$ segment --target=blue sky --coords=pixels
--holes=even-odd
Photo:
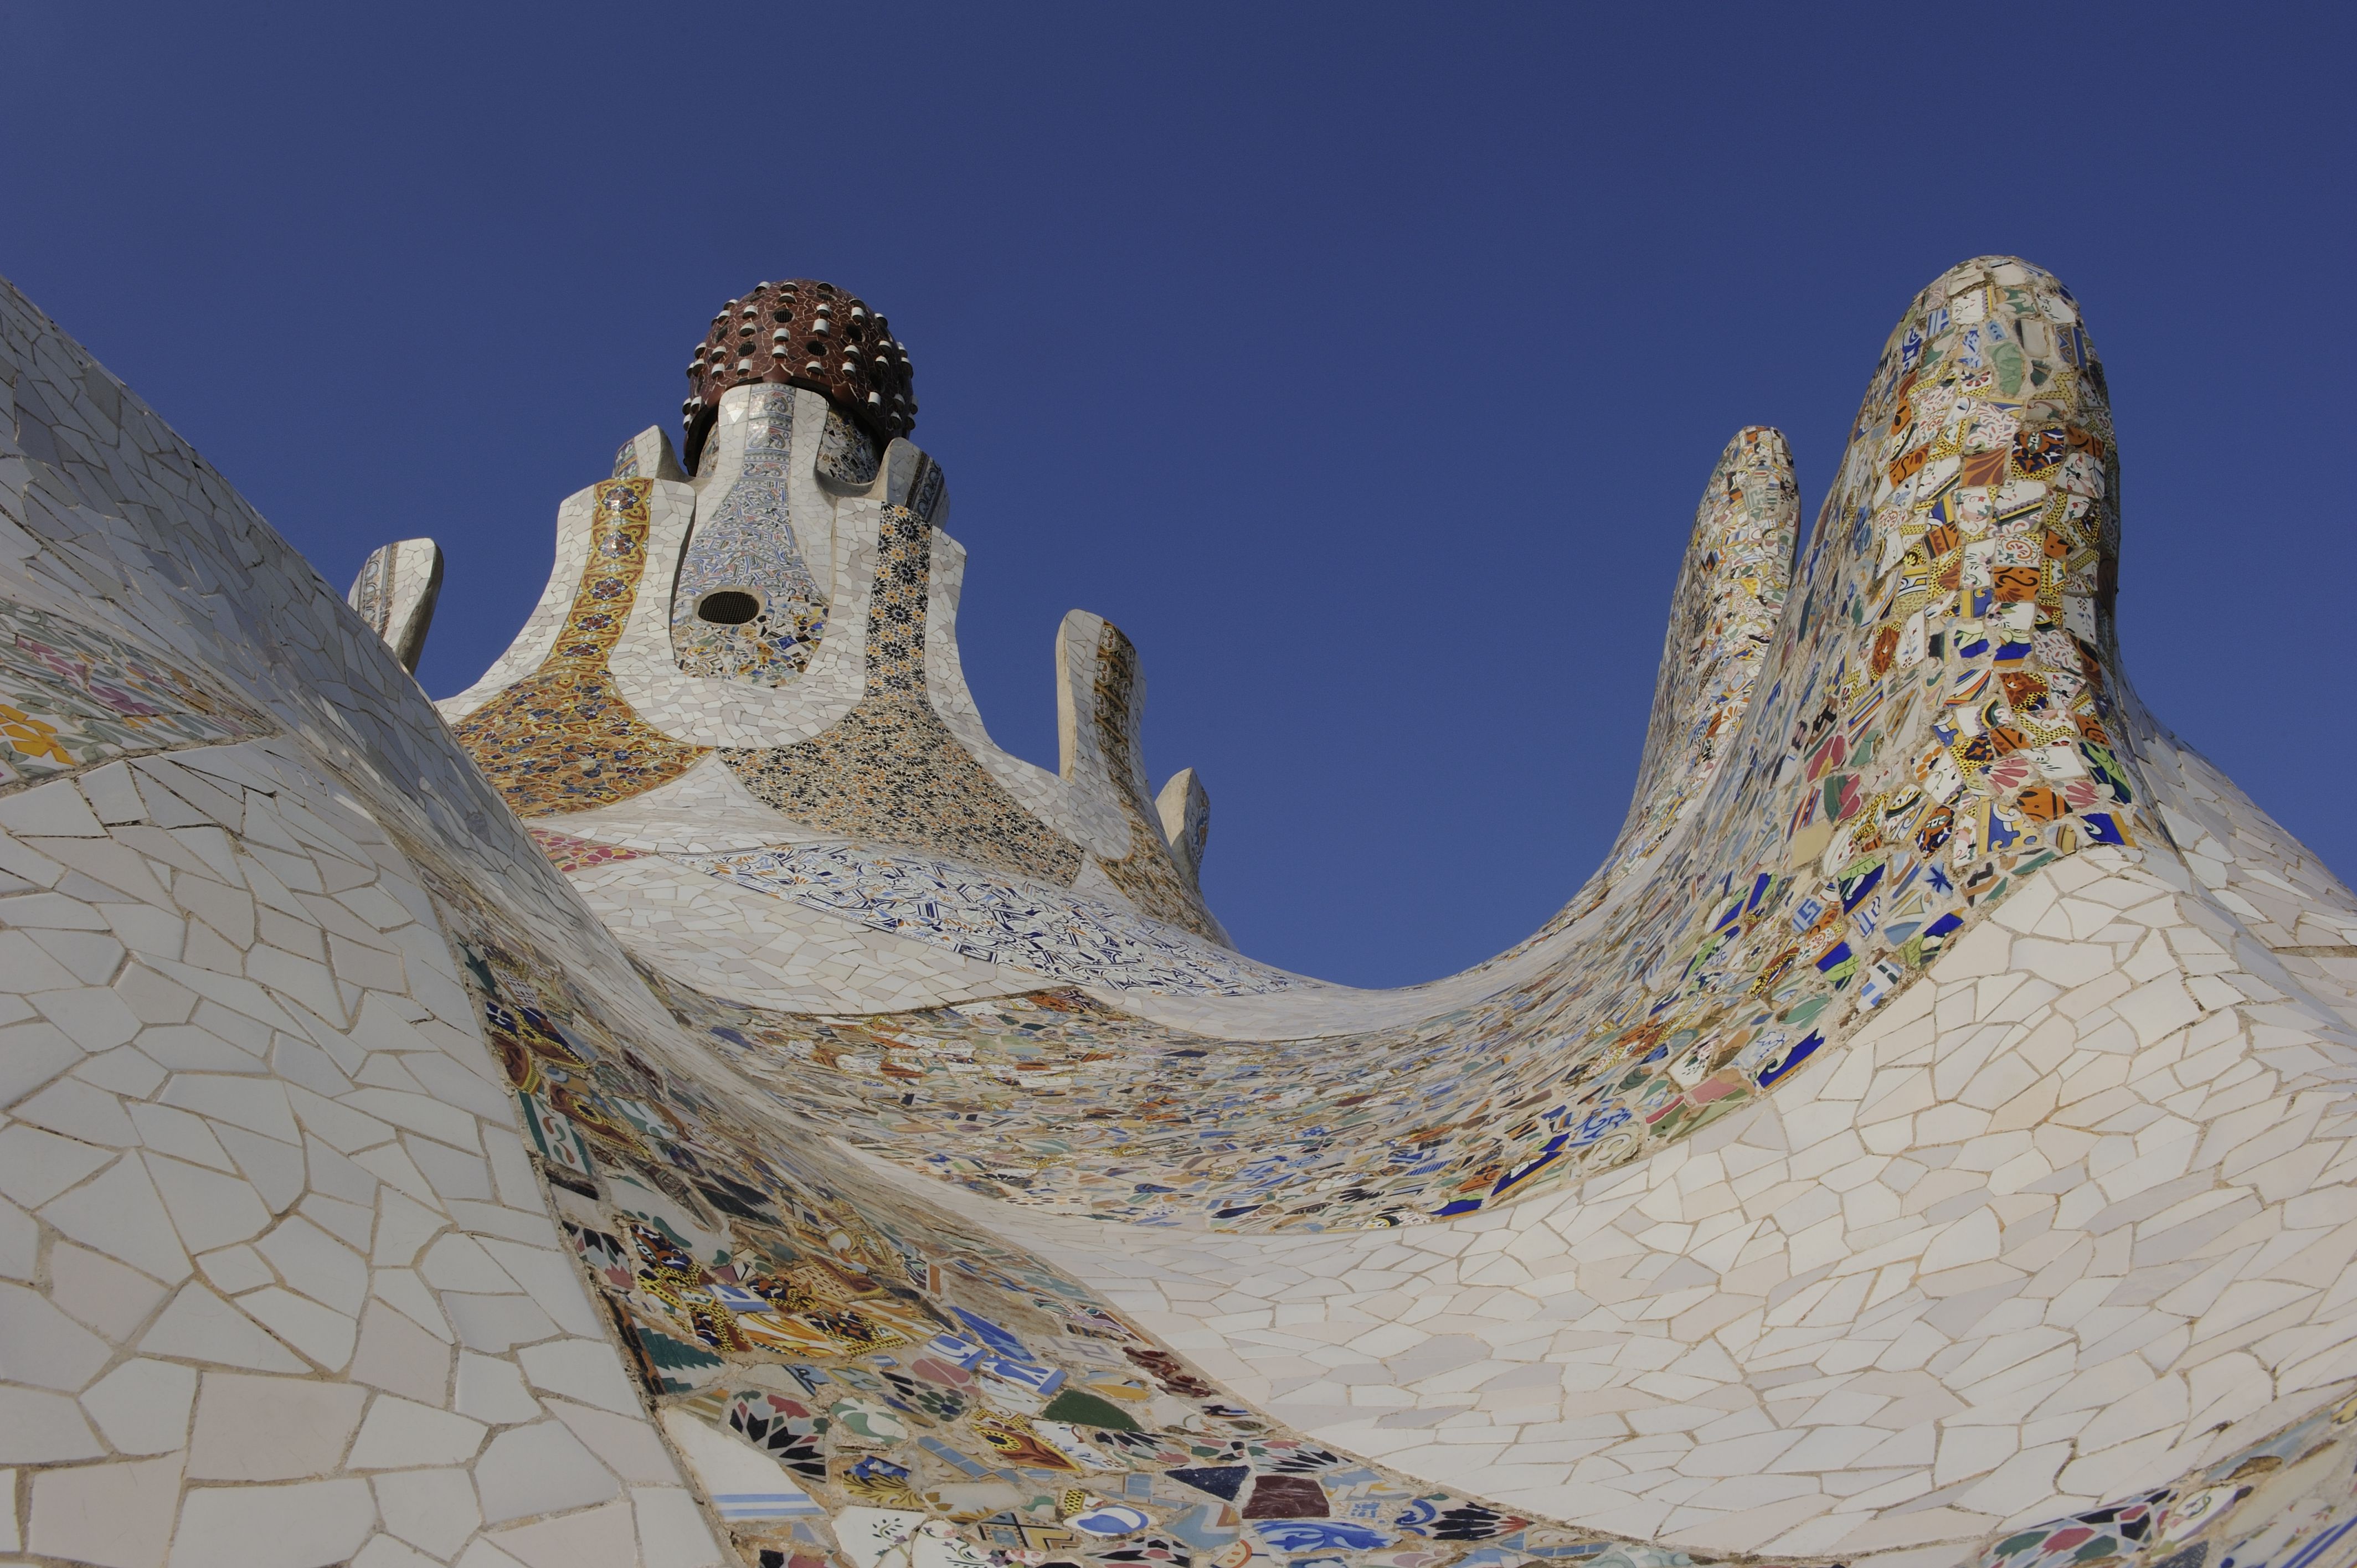
[[[436,696],[469,684],[522,622],[545,577],[554,507],[645,424],[675,425],[689,349],[721,301],[768,277],[829,278],[888,313],[916,363],[920,442],[944,463],[970,569],[961,623],[966,667],[986,722],[1007,748],[1053,767],[1052,634],[1071,607],[1114,618],[1143,650],[1150,771],[1198,767],[1214,799],[1207,890],[1247,951],[1366,985],[1433,978],[1509,945],[1553,912],[1594,866],[1626,808],[1679,553],[1708,467],[1738,424],[1768,422],[1791,435],[1813,515],[1885,334],[1915,289],[1961,258],[2014,252],[2058,272],[2082,301],[2107,364],[2125,462],[2122,635],[2132,679],[2156,711],[2344,875],[2357,869],[2347,655],[2357,546],[2335,466],[2349,460],[2352,223],[2349,8],[1345,6],[69,6],[0,0],[0,268],[194,441],[339,588],[375,543],[425,532],[444,542],[450,573],[421,678]]]

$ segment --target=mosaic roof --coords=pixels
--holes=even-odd
[[[1738,430],[1707,471],[1687,539],[1631,811],[1604,865],[1528,940],[1467,973],[1397,993],[1338,987],[1240,954],[1202,896],[1210,789],[1189,768],[1157,786],[1143,767],[1146,650],[1081,610],[1057,631],[1059,768],[1037,768],[993,745],[957,660],[963,564],[942,467],[910,443],[906,356],[852,296],[802,281],[734,301],[700,352],[687,463],[649,429],[561,505],[549,585],[507,652],[437,713],[410,676],[441,575],[432,541],[385,546],[342,600],[196,454],[24,298],[0,285],[0,1552],[114,1566],[1022,1568],[1682,1568],[1714,1562],[1977,1568],[2341,1568],[2357,1559],[2357,897],[2137,701],[2118,650],[2120,440],[2078,299],[2029,263],[1986,256],[1949,270],[1910,303],[1883,349],[1804,552],[1792,450],[1775,430]],[[748,357],[783,311],[790,345],[856,335],[884,362]]]

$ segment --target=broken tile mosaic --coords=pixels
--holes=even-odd
[[[266,733],[271,725],[254,711],[164,655],[140,649],[103,631],[26,605],[0,599],[0,789],[120,757],[182,746],[218,744]]]
[[[750,890],[792,899],[807,908],[943,947],[960,956],[1117,992],[1144,991],[1220,995],[1261,993],[1295,984],[1293,977],[1113,905],[942,861],[836,845],[802,845],[699,857],[673,856],[679,863]]]
[[[1078,873],[1082,851],[1023,808],[952,736],[925,696],[925,644],[931,530],[910,508],[886,507],[881,517],[865,654],[866,686],[860,702],[823,736],[776,749],[723,751],[723,757],[754,794],[795,822],[862,839],[909,845],[1067,886]]]
[[[634,794],[677,776],[703,756],[705,748],[674,740],[645,725],[616,689],[605,661],[632,608],[645,564],[650,479],[603,481],[597,487],[593,544],[569,614],[541,668],[475,711],[457,726],[458,740],[520,816],[589,808]]]
[[[681,558],[672,609],[672,642],[680,668],[690,674],[776,683],[801,674],[826,629],[827,596],[805,565],[795,539],[788,478],[792,443],[793,394],[789,388],[755,388],[743,424],[742,447],[737,476],[708,520],[699,519]]]
[[[0,512],[25,544],[0,567],[0,1551],[120,1565],[638,1563],[665,1568],[1684,1568],[1712,1562],[1889,1568],[2341,1568],[2357,1558],[2356,897],[2135,699],[2114,636],[2120,458],[2078,301],[2034,266],[1989,256],[1936,279],[1891,335],[1806,554],[1783,438],[1749,427],[1721,453],[1688,535],[1638,789],[1608,864],[1541,933],[1484,966],[1405,993],[1357,993],[1237,956],[1200,896],[1209,793],[1191,769],[1148,787],[1138,650],[1103,618],[1075,611],[1058,633],[1060,768],[1033,768],[988,742],[952,637],[963,567],[939,467],[908,443],[907,357],[856,297],[802,279],[729,302],[697,350],[730,410],[691,408],[700,481],[648,430],[563,511],[550,587],[513,647],[442,721],[404,668],[427,541],[392,546],[347,606],[184,443],[19,295],[0,286]],[[790,680],[676,657],[671,592],[699,537],[747,573],[801,560],[833,623]],[[738,437],[781,459],[756,508]]]

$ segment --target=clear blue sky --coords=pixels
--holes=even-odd
[[[121,5],[0,0],[0,268],[190,437],[340,589],[375,543],[424,532],[444,542],[450,573],[421,678],[437,696],[470,683],[523,619],[545,576],[554,507],[646,424],[675,424],[688,353],[717,305],[761,278],[813,274],[861,293],[912,349],[924,446],[945,464],[971,567],[963,617],[966,670],[1001,744],[1053,767],[1052,634],[1070,607],[1115,619],[1144,651],[1150,770],[1199,767],[1214,798],[1208,890],[1248,951],[1333,979],[1387,985],[1443,974],[1516,940],[1593,868],[1626,806],[1679,554],[1704,477],[1727,435],[1750,421],[1790,433],[1813,515],[1885,333],[1915,289],[1958,259],[2007,251],[2057,270],[2083,301],[2109,368],[2126,466],[2123,634],[2132,676],[2153,708],[2345,875],[2357,871],[2348,654],[2357,553],[2341,480],[2351,430],[2352,9],[2190,6],[820,5]]]

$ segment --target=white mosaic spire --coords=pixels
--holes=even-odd
[[[347,601],[386,644],[404,668],[414,673],[422,654],[442,583],[444,562],[439,547],[432,539],[402,540],[379,548],[368,556],[347,596]]]

